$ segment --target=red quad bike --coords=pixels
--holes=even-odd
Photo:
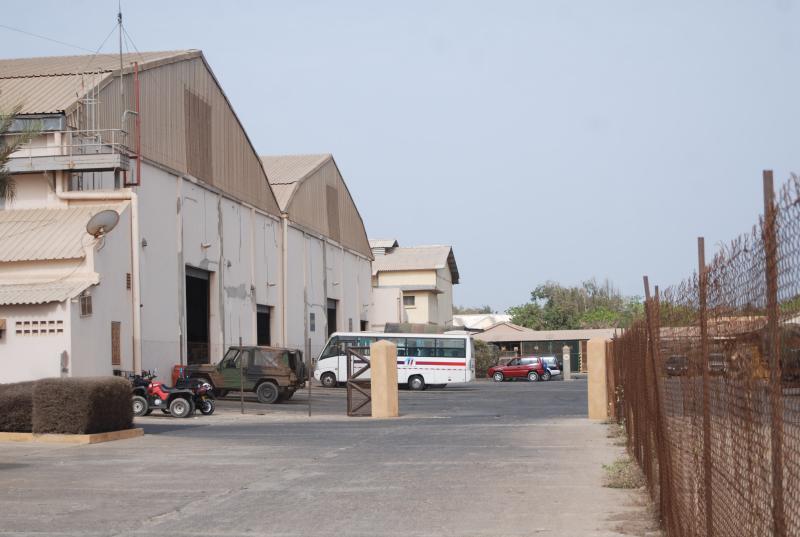
[[[155,372],[143,371],[141,375],[136,375],[132,378],[133,390],[132,404],[134,416],[142,416],[149,415],[154,409],[159,408],[165,413],[175,417],[184,418],[188,417],[195,411],[195,393],[192,389],[184,388],[175,388],[169,387],[160,382],[151,380],[155,377]]]

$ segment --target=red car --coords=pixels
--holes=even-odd
[[[527,378],[528,381],[549,380],[555,374],[560,374],[560,370],[554,372],[551,365],[546,362],[544,358],[536,357],[522,357],[513,359],[504,365],[497,365],[490,368],[487,373],[487,377],[492,379],[497,382],[518,378]]]

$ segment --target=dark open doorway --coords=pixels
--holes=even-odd
[[[209,363],[209,286],[210,272],[186,266],[186,324],[187,364],[198,364]]]
[[[334,299],[327,299],[327,324],[328,338],[337,330],[337,319],[338,301]]]
[[[270,329],[271,315],[271,307],[264,305],[257,305],[257,345],[262,346],[271,346],[271,333]]]

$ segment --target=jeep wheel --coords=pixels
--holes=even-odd
[[[539,376],[537,372],[535,371],[530,371],[527,376],[528,381],[533,382],[535,382],[539,380]]]
[[[132,398],[132,407],[134,416],[139,417],[146,415],[148,410],[148,406],[147,402],[145,398],[139,395],[134,395]]]
[[[273,383],[269,381],[265,381],[259,385],[256,391],[257,398],[260,403],[268,404],[272,404],[278,401],[280,393],[278,387]]]
[[[327,388],[331,388],[336,387],[337,383],[336,377],[333,373],[327,372],[322,375],[320,380],[322,385]]]
[[[178,418],[187,418],[192,413],[193,409],[191,403],[186,399],[182,397],[177,397],[170,403],[169,407],[169,411],[172,416]]]

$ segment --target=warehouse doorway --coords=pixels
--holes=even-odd
[[[186,327],[187,357],[188,365],[210,363],[209,349],[210,273],[206,271],[187,266],[185,267]]]
[[[270,328],[271,316],[271,307],[264,305],[257,305],[256,319],[257,325],[257,345],[262,346],[271,346],[271,332]]]
[[[334,299],[327,299],[327,325],[328,337],[330,337],[337,329],[338,324],[337,323],[338,301]]]

